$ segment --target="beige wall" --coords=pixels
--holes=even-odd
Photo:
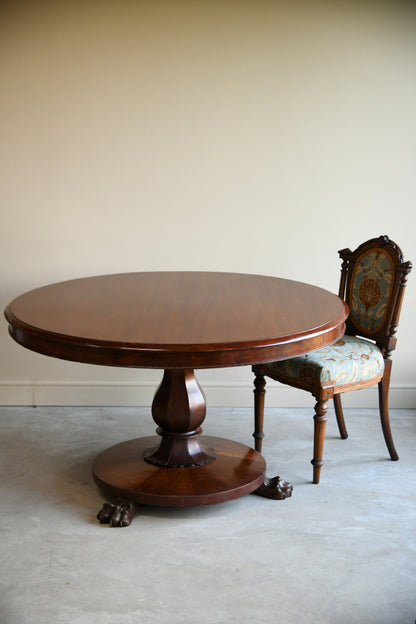
[[[169,269],[220,270],[269,274],[307,281],[337,291],[339,271],[337,250],[385,233],[399,243],[407,259],[416,260],[415,227],[416,87],[416,15],[409,2],[283,2],[267,0],[183,1],[107,1],[3,2],[0,17],[0,114],[1,306],[27,289],[62,279],[111,272]],[[0,334],[0,403],[149,403],[160,377],[157,371],[118,370],[58,361],[28,352],[12,342],[3,321]],[[416,275],[410,275],[392,378],[394,406],[416,407],[416,364],[413,322],[416,311]],[[238,368],[198,373],[210,404],[251,405],[251,369]],[[276,388],[270,394],[270,404],[311,404],[305,393]],[[349,400],[359,405],[375,404],[377,394],[368,390]]]

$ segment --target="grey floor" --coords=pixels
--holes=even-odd
[[[252,495],[217,505],[183,509],[143,507],[130,527],[122,529],[100,525],[94,517],[104,500],[91,479],[91,463],[95,455],[114,443],[154,432],[148,408],[0,408],[1,482],[1,591],[0,624],[105,624],[152,623],[349,624],[414,624],[416,617],[416,410],[395,410],[391,415],[400,462],[388,461],[376,410],[345,411],[350,437],[345,441],[339,440],[333,413],[329,418],[321,485],[311,485],[312,411],[307,409],[267,410],[264,450],[270,477],[278,473],[294,483],[293,498],[274,502]],[[204,432],[250,443],[252,427],[251,409],[208,409]]]

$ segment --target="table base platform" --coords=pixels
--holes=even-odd
[[[229,440],[203,435],[204,446],[213,448],[215,452],[215,459],[208,463],[191,467],[162,467],[146,462],[144,457],[147,450],[158,445],[160,438],[156,437],[139,438],[118,444],[104,451],[98,455],[93,464],[93,474],[95,482],[102,491],[115,497],[116,503],[105,503],[98,516],[101,523],[107,523],[113,526],[128,526],[140,504],[162,506],[185,507],[219,503],[253,493],[276,499],[282,499],[291,495],[292,486],[278,477],[271,479],[265,477],[265,460],[261,454],[248,446]]]

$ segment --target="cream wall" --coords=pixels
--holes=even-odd
[[[416,13],[409,2],[283,2],[267,0],[237,1],[103,1],[19,2],[3,2],[0,17],[0,110],[1,306],[27,289],[63,279],[112,272],[164,269],[191,269],[262,273],[307,281],[337,291],[339,274],[337,249],[356,246],[370,237],[387,234],[402,246],[406,259],[416,260],[415,227],[416,87]],[[7,404],[149,404],[161,376],[155,371],[102,368],[49,359],[21,348],[8,337],[6,321],[1,325],[0,402]],[[410,275],[392,378],[391,405],[416,408],[416,366],[413,325],[416,309],[416,275]],[[250,368],[198,372],[210,404],[252,405]],[[312,399],[304,393],[271,385],[268,405],[308,405]],[[351,394],[346,405],[376,405],[376,391]]]

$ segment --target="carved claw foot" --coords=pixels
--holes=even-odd
[[[105,503],[97,515],[97,518],[101,524],[108,524],[112,527],[125,527],[130,525],[134,515],[138,508],[138,504],[131,501],[126,501],[118,500],[114,503]]]
[[[292,485],[281,478],[282,477],[277,476],[273,478],[269,478],[265,477],[263,484],[256,490],[255,489],[254,494],[264,497],[277,500],[282,500],[291,496],[293,489]]]

